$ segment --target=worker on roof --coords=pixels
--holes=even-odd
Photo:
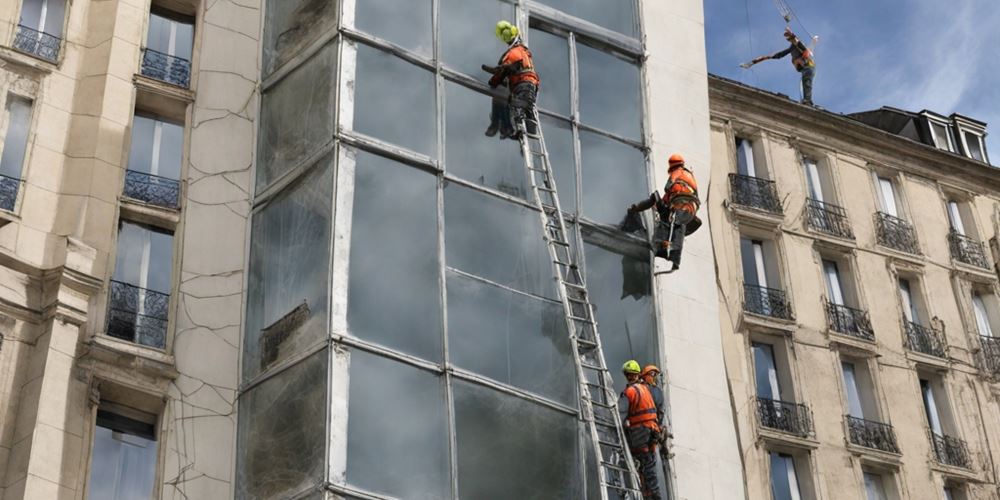
[[[813,105],[812,98],[812,93],[813,81],[815,74],[815,63],[812,52],[791,30],[789,27],[785,27],[784,36],[791,45],[787,48],[771,55],[760,56],[754,59],[749,63],[742,65],[745,69],[753,65],[768,59],[780,59],[790,54],[792,57],[792,63],[795,68],[801,75],[802,97],[802,103],[808,105]]]
[[[696,213],[700,205],[697,186],[693,173],[686,167],[684,158],[679,154],[673,154],[669,159],[668,178],[662,197],[656,192],[650,194],[648,198],[630,206],[628,210],[630,214],[647,210],[655,206],[659,217],[659,221],[654,236],[654,249],[657,257],[667,259],[673,266],[664,273],[670,273],[679,269],[684,238],[698,229],[702,224]]]
[[[507,137],[517,138],[517,132],[512,130],[523,121],[534,108],[540,81],[533,64],[532,53],[522,41],[518,28],[507,21],[501,21],[496,24],[495,32],[497,37],[508,46],[496,66],[482,65],[482,69],[492,75],[489,81],[490,87],[495,89],[503,84],[509,88],[509,119],[502,106],[494,99],[490,126],[485,135],[492,137],[499,130],[504,138],[503,132],[508,131]],[[505,126],[512,123],[511,127],[505,129]]]
[[[639,474],[644,500],[661,500],[656,471],[656,457],[657,437],[660,433],[656,404],[650,387],[640,381],[642,371],[638,362],[630,359],[623,365],[622,369],[627,381],[627,385],[621,396],[623,400],[621,404],[625,414],[625,431],[631,454],[639,463]]]

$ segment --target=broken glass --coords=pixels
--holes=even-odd
[[[324,441],[327,410],[326,391],[328,352],[324,349],[251,389],[240,397],[238,427],[236,498],[242,500],[285,498],[323,480],[325,446]]]
[[[514,21],[514,9],[512,4],[496,0],[441,0],[439,11],[439,34],[443,61],[446,66],[484,82],[488,79],[489,75],[481,70],[481,64],[495,65],[505,50],[505,46],[496,36],[490,36],[498,20],[505,19]]]
[[[436,177],[413,168],[369,153],[357,152],[351,243],[348,312],[349,331],[355,336],[431,360],[440,360],[442,356],[442,325],[439,286],[438,236]]]
[[[333,180],[333,154],[322,157],[310,173],[272,200],[253,217],[248,286],[246,330],[244,341],[243,381],[249,380],[279,362],[313,345],[327,333],[328,294],[327,290]]]
[[[259,156],[256,187],[259,192],[280,176],[307,158],[333,139],[335,122],[334,96],[336,92],[334,75],[337,54],[336,45],[330,44],[265,92],[262,97],[261,121],[259,137]]]
[[[400,46],[428,57],[432,55],[432,9],[431,0],[357,0],[356,5],[355,24],[357,28]]]
[[[636,17],[636,11],[635,0],[541,0],[541,3],[551,6],[561,11],[597,25],[632,37],[636,36],[638,32]]]
[[[263,76],[271,73],[325,33],[335,29],[336,11],[340,1],[322,0],[282,0],[274,2],[268,2],[264,28],[263,59]]]
[[[355,85],[355,105],[354,130],[433,157],[436,153],[436,122],[435,86],[433,74],[390,54],[359,43],[357,47],[357,75]]]
[[[641,140],[640,120],[642,115],[641,110],[640,75],[638,66],[606,52],[578,43],[576,47],[579,64],[580,119],[583,123],[630,139]]]
[[[439,499],[451,496],[449,444],[444,386],[440,377],[430,372],[354,349],[351,353],[350,392],[347,444],[347,482],[366,490],[399,498],[418,499]]]
[[[571,115],[570,68],[569,44],[567,39],[538,29],[532,29],[529,34],[528,42],[541,83],[541,90],[538,97],[538,104],[540,108],[555,112],[567,117]]]
[[[616,225],[621,221],[630,205],[649,196],[651,191],[648,185],[646,159],[642,151],[629,145],[595,133],[580,130],[580,144],[582,160],[582,191],[583,195],[582,212],[586,218],[599,223]]]
[[[562,210],[571,214],[576,213],[577,208],[576,199],[576,184],[575,143],[569,122],[541,114],[541,123],[552,170],[552,174],[555,178]]]

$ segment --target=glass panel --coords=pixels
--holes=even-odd
[[[19,24],[29,27],[29,28],[41,31],[41,19],[43,4],[45,0],[22,0],[22,4]]]
[[[281,0],[268,3],[266,15],[264,17],[263,74],[267,75],[289,60],[321,35],[335,28],[337,5],[341,2],[326,0]]]
[[[431,0],[357,0],[355,24],[357,28],[389,41],[400,46],[429,57],[432,52],[432,13]]]
[[[32,100],[11,94],[9,94],[6,105],[6,116],[7,130],[1,146],[3,150],[0,160],[0,174],[15,179],[21,178],[28,140],[28,132],[31,118]]]
[[[949,135],[946,130],[946,126],[935,122],[931,122],[931,128],[934,133],[934,137],[937,147],[950,151],[954,150],[949,142]]]
[[[972,158],[981,161],[985,161],[983,152],[982,139],[980,136],[972,133],[966,132],[964,137],[969,148],[969,153]]]
[[[181,20],[182,16],[161,11],[151,13],[149,17],[149,24],[147,36],[147,47],[156,51],[190,61],[192,53],[193,33],[193,22],[187,19]]]
[[[888,500],[885,490],[882,476],[864,471],[864,480],[867,500]]]
[[[561,205],[564,212],[575,213],[577,209],[576,185],[575,144],[570,124],[562,120],[549,117],[545,115],[540,115],[546,145],[552,169],[552,175],[555,177]]]
[[[441,0],[439,11],[439,35],[443,62],[449,67],[485,82],[489,76],[480,69],[481,64],[494,65],[505,49],[504,45],[493,35],[496,22],[501,19],[514,19],[514,9],[512,4],[495,0]]]
[[[116,265],[112,279],[146,289],[169,294],[172,288],[172,266],[173,236],[169,233],[160,229],[123,221],[120,227],[117,246]]]
[[[992,337],[993,335],[987,307],[981,295],[977,293],[973,292],[972,299],[977,326],[980,335],[983,336]]]
[[[844,305],[844,295],[839,273],[839,268],[836,262],[824,259],[822,262],[826,279],[827,291],[829,295],[829,300],[835,304]]]
[[[347,480],[350,484],[372,491],[400,498],[437,500],[451,495],[448,451],[449,445],[444,389],[441,378],[425,371],[354,349],[351,354],[350,397],[348,424]]]
[[[336,46],[330,44],[271,88],[262,97],[261,121],[259,137],[259,158],[257,172],[257,188],[258,192],[292,168],[307,158],[333,139],[335,123],[334,101],[335,97]]]
[[[825,201],[824,198],[823,185],[820,177],[818,165],[816,161],[810,158],[803,158],[803,164],[805,171],[810,197],[821,202]]]
[[[891,180],[880,177],[878,179],[882,204],[882,208],[884,212],[895,217],[900,217],[897,207],[893,184]]]
[[[326,391],[328,351],[322,350],[241,395],[239,404],[236,493],[237,500],[260,500],[286,497],[322,480],[324,469],[324,441],[327,410]]]
[[[370,153],[357,152],[350,262],[348,310],[349,329],[353,335],[431,360],[439,360],[442,356],[442,326],[439,284],[438,238],[436,177]]]
[[[741,263],[744,283],[748,285],[758,285],[760,281],[757,271],[755,246],[753,240],[741,236],[740,242],[741,258]]]
[[[329,254],[333,176],[332,155],[327,155],[305,178],[273,200],[253,217],[248,285],[247,326],[244,342],[243,380],[248,380],[282,360],[316,343],[327,331]]]
[[[576,418],[525,400],[456,379],[454,387],[459,495],[463,498],[500,498],[533,499],[582,498],[583,483],[580,473]]]
[[[639,200],[645,199],[650,192],[647,177],[647,168],[644,154],[640,150],[612,139],[590,132],[580,131],[580,143],[582,159],[582,210],[585,217],[600,223],[617,225],[624,217],[627,207]]]
[[[781,400],[781,394],[778,380],[774,354],[772,346],[767,344],[753,343],[752,348],[754,356],[754,363],[756,382],[757,396],[768,399]]]
[[[965,230],[962,218],[958,204],[953,201],[947,201],[947,209],[951,228],[961,235],[965,235]]]
[[[354,130],[433,156],[436,154],[436,128],[435,124],[436,110],[433,74],[382,51],[362,44],[357,44],[357,75],[355,89],[355,105]]]
[[[150,174],[171,179],[179,179],[183,146],[183,126],[158,119],[139,115],[135,115],[133,121],[128,166],[129,170]]]
[[[932,431],[939,434],[943,434],[940,419],[933,389],[929,381],[925,380],[920,380],[920,384],[925,410],[925,414],[928,420],[929,426]]]
[[[788,462],[791,460],[784,455],[774,452],[770,452],[771,488],[774,500],[792,500],[791,487],[789,483]]]
[[[596,24],[600,26],[626,35],[637,36],[637,24],[635,18],[635,0],[542,0],[542,3],[552,6],[566,13]]]
[[[129,500],[151,497],[156,473],[157,453],[157,445],[154,426],[99,410],[93,438],[92,460],[88,498],[114,500]]]
[[[858,418],[864,418],[864,413],[862,407],[856,373],[856,369],[853,363],[842,362],[842,368],[845,387],[847,395],[849,415]]]
[[[570,66],[569,44],[566,38],[535,29],[530,30],[528,43],[540,76],[542,90],[538,96],[538,107],[555,112],[567,117],[571,115]]]
[[[736,139],[737,153],[737,173],[745,176],[756,177],[756,172],[752,144],[749,140],[737,137]]]
[[[452,361],[459,366],[497,380],[550,398],[575,407],[576,391],[576,374],[569,337],[566,331],[562,307],[559,303],[544,301],[506,290],[450,271],[448,277],[448,300],[449,350]]]
[[[631,139],[640,140],[641,99],[638,66],[607,53],[582,44],[577,44],[581,122]]]

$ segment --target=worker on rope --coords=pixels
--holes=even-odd
[[[654,234],[654,248],[656,257],[664,258],[672,263],[672,268],[662,273],[671,273],[679,269],[684,238],[693,233],[703,224],[696,214],[700,204],[696,181],[692,172],[686,168],[684,158],[679,154],[674,154],[669,159],[668,180],[661,198],[657,192],[650,194],[648,198],[630,206],[628,210],[630,214],[647,210],[655,206],[659,217],[659,223]]]
[[[507,109],[494,97],[490,126],[485,135],[492,137],[500,130],[502,139],[507,131],[506,137],[517,139],[519,132],[513,129],[526,118],[534,108],[540,81],[534,67],[531,52],[521,39],[518,28],[507,21],[499,21],[496,26],[495,31],[498,38],[508,45],[497,66],[482,65],[482,69],[492,75],[489,81],[490,87],[494,89],[504,84],[509,88],[510,94]],[[528,132],[535,133],[534,129]]]
[[[625,431],[631,454],[638,463],[639,474],[644,500],[661,500],[656,471],[656,458],[657,436],[661,433],[657,420],[657,409],[653,394],[649,387],[640,380],[642,371],[637,361],[629,360],[623,365],[622,369],[627,381],[627,386],[621,395],[622,399],[621,409],[624,413]]]
[[[665,460],[667,459],[667,453],[666,449],[667,439],[670,435],[666,425],[664,404],[665,404],[663,391],[661,387],[661,372],[657,366],[652,364],[644,367],[640,376],[644,384],[648,386],[652,394],[657,411],[657,421],[660,431],[656,438],[659,444],[661,457]]]
[[[750,63],[746,63],[740,66],[747,68],[765,60],[772,59],[780,59],[790,54],[792,57],[792,63],[795,68],[801,75],[802,104],[813,105],[812,96],[813,79],[815,75],[815,63],[812,52],[792,31],[789,27],[785,27],[784,36],[790,44],[788,48],[770,55],[766,55],[755,58]]]

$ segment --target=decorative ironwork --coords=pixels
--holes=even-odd
[[[744,301],[743,305],[744,311],[755,314],[788,320],[792,319],[791,306],[787,300],[784,291],[755,285],[744,284]]]
[[[166,208],[177,208],[179,204],[179,190],[180,184],[178,180],[168,178],[131,170],[126,170],[124,196]]]
[[[849,438],[851,443],[865,447],[892,453],[899,453],[899,450],[893,428],[891,425],[846,415],[846,419],[849,432]]]
[[[933,356],[942,358],[946,357],[946,346],[939,333],[933,329],[908,320],[904,316],[903,320],[906,336],[906,340],[907,346],[910,350]]]
[[[784,432],[804,437],[810,435],[813,431],[811,411],[806,405],[758,397],[756,399],[758,416],[762,426]]]
[[[966,442],[960,439],[945,435],[938,434],[932,431],[930,434],[937,461],[942,464],[952,466],[968,469],[972,469],[972,460]]]
[[[989,263],[986,257],[985,251],[983,243],[963,235],[952,229],[949,233],[948,237],[950,250],[952,258],[960,262],[985,269],[989,269]]]
[[[16,203],[21,181],[22,180],[0,174],[0,209],[9,211],[13,211]]]
[[[920,255],[920,250],[915,231],[912,225],[904,220],[882,212],[875,213],[875,223],[878,243],[884,246],[915,255]]]
[[[143,345],[158,348],[165,348],[165,343],[168,319],[169,294],[149,290],[119,281],[111,281],[107,332],[110,336]]]
[[[875,341],[873,329],[870,322],[868,313],[869,312],[834,303],[828,301],[826,304],[826,311],[830,330],[837,332],[870,341]]]
[[[143,57],[141,69],[142,75],[185,88],[189,88],[191,64],[189,60],[154,50],[146,47],[143,51]]]
[[[981,353],[980,353],[983,369],[993,376],[1000,376],[1000,337],[980,336]]]
[[[807,209],[807,222],[809,227],[815,230],[835,236],[847,239],[854,239],[854,234],[852,229],[845,209],[839,206],[826,203],[813,199],[808,199],[806,207]]]
[[[15,37],[14,44],[14,48],[18,50],[52,62],[57,62],[61,44],[61,38],[39,31],[23,25],[19,25]]]
[[[732,203],[748,208],[758,210],[777,215],[783,214],[782,206],[777,193],[775,181],[737,174],[729,174],[731,193],[731,199]]]

